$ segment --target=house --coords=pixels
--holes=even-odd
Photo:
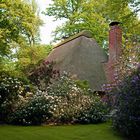
[[[118,22],[113,22],[110,24],[109,39],[109,59],[105,52],[97,43],[91,36],[90,32],[86,31],[84,31],[74,36],[67,39],[66,39],[54,47],[54,48],[47,58],[47,61],[53,61],[55,62],[54,69],[58,69],[62,75],[64,71],[65,71],[71,75],[72,76],[76,77],[77,79],[84,80],[88,81],[90,88],[96,91],[100,91],[103,84],[107,83],[108,82],[112,82],[113,78],[113,74],[115,70],[114,65],[118,58],[120,54],[121,42],[121,29]]]

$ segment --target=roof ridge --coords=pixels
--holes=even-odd
[[[79,33],[68,38],[63,41],[62,41],[55,46],[54,48],[56,48],[62,45],[75,39],[79,37],[84,36],[88,38],[92,38],[92,33],[91,32],[87,30],[84,30],[80,32]]]

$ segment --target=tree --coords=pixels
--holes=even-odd
[[[116,20],[121,22],[123,26],[122,26],[124,33],[125,31],[124,38],[128,37],[127,38],[131,37],[131,39],[140,35],[139,30],[140,22],[136,16],[136,10],[133,11],[132,8],[131,8],[133,5],[134,9],[138,9],[134,6],[138,6],[139,2],[136,0],[119,0],[115,1],[107,0],[97,0],[99,1],[93,0],[53,0],[53,3],[49,5],[50,6],[46,8],[46,14],[55,18],[55,20],[60,19],[65,19],[66,22],[61,26],[57,28],[54,32],[54,40],[58,40],[62,39],[63,36],[68,37],[83,30],[89,30],[91,31],[93,36],[97,41],[103,48],[108,46],[107,44],[108,28],[108,24],[113,21]],[[130,8],[129,4],[131,4],[132,5]]]
[[[38,65],[39,62],[43,62],[41,61],[44,60],[48,55],[52,49],[52,46],[46,45],[35,45],[31,47],[26,46],[28,47],[26,47],[22,48],[18,51],[16,55],[18,56],[15,56],[19,59],[18,60],[15,64],[16,64],[16,67],[15,68],[19,70],[25,74],[28,74],[29,71]]]
[[[40,40],[40,35],[39,28],[42,24],[43,26],[43,21],[41,21],[39,16],[40,10],[36,2],[36,0],[26,0],[29,4],[31,7],[31,9],[35,17],[30,24],[31,24],[31,28],[28,30],[30,30],[30,34],[28,35],[28,39],[30,46],[32,46],[39,42]]]
[[[103,40],[107,37],[107,33],[106,30],[108,29],[108,25],[105,21],[104,17],[102,17],[101,13],[101,9],[105,7],[104,2],[106,0],[102,0],[97,1],[93,0],[86,1],[88,0],[53,0],[53,2],[46,10],[46,14],[50,16],[53,16],[56,20],[59,19],[64,19],[67,21],[62,26],[57,28],[54,32],[55,40],[62,39],[63,36],[68,37],[83,30],[90,30],[93,36],[98,42],[99,44],[103,44],[104,43]],[[99,6],[100,4],[100,8]]]
[[[140,6],[140,2],[139,2],[136,0],[119,0],[115,1],[107,0],[107,2],[106,2],[108,6],[106,8],[104,14],[105,12],[105,17],[107,17],[107,20],[111,22],[112,21],[118,21],[122,23],[123,35],[123,36],[125,40],[129,40],[130,42],[134,42],[134,40],[138,42],[140,42],[140,31],[139,33],[140,27],[140,18],[139,20],[137,16],[138,14],[138,10],[135,10]]]
[[[21,60],[22,59],[18,57],[21,55],[17,55],[23,51],[22,54],[26,51],[23,50],[33,50],[34,53],[36,51],[41,52],[35,48],[35,50],[34,51],[33,46],[38,43],[39,39],[39,28],[42,24],[42,21],[39,16],[37,6],[34,0],[26,1],[18,0],[14,1],[10,0],[4,1],[6,0],[0,0],[0,48],[0,64],[1,70],[12,71],[18,71],[17,66],[16,68],[17,61]],[[17,63],[20,64],[20,63],[21,62]]]
[[[113,13],[114,11],[118,12],[122,12],[124,9],[129,8],[131,9],[131,15],[135,14],[139,14],[138,13],[140,10],[139,5],[140,7],[140,1],[138,0],[114,0],[116,1],[107,0],[107,4],[108,4],[112,5],[109,7],[112,7]]]
[[[11,52],[10,47],[11,49],[11,43],[15,42],[19,45],[18,46],[24,41],[26,41],[31,45],[33,41],[34,42],[38,28],[42,23],[39,17],[35,15],[35,14],[32,8],[31,4],[28,3],[21,0],[18,0],[14,1],[10,0],[4,1],[6,0],[0,0],[0,40],[1,40],[0,45],[0,55],[1,57],[6,55],[6,56]]]

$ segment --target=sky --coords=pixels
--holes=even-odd
[[[40,34],[41,40],[41,44],[49,44],[51,40],[52,42],[53,38],[51,35],[52,35],[51,32],[55,30],[56,27],[61,25],[63,22],[64,21],[52,21],[54,20],[53,18],[46,15],[40,13],[40,16],[44,23],[45,24],[41,27],[40,28]],[[37,3],[39,8],[40,8],[40,12],[43,11],[45,11],[46,7],[51,3],[51,0],[36,0]]]

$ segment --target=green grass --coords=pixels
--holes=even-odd
[[[1,125],[0,128],[0,140],[123,140],[123,138],[116,134],[112,129],[109,123],[103,123],[105,124],[91,125],[82,125],[64,126],[29,126],[25,127],[21,126],[13,126]]]

